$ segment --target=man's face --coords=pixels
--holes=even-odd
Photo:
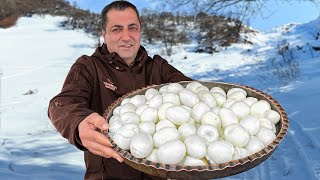
[[[121,11],[115,9],[111,9],[107,14],[107,22],[105,32],[103,32],[104,42],[107,46],[109,53],[115,52],[129,65],[134,61],[138,51],[140,47],[140,42],[141,34],[140,36],[141,27],[136,12],[131,8],[127,8]]]

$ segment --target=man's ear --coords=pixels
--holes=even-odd
[[[106,31],[102,28],[101,27],[102,36],[105,37]]]
[[[101,28],[101,31],[104,43],[106,42],[106,31],[105,30]]]

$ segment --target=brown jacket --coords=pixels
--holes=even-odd
[[[48,111],[48,115],[53,124],[62,135],[78,148],[84,151],[84,157],[87,169],[85,179],[144,179],[146,175],[130,167],[124,163],[118,163],[118,161],[113,159],[106,159],[91,153],[82,146],[79,136],[77,125],[86,117],[92,113],[96,112],[102,115],[108,106],[118,98],[138,88],[153,84],[158,84],[172,82],[177,82],[185,80],[192,80],[167,63],[167,61],[156,55],[152,58],[148,56],[146,50],[141,46],[134,64],[127,66],[123,60],[115,53],[109,53],[105,45],[96,49],[92,56],[81,56],[72,66],[66,78],[61,92],[50,101]]]

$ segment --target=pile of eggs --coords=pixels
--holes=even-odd
[[[144,95],[136,95],[130,98],[125,98],[113,111],[112,117],[109,120],[109,135],[120,148],[124,150],[129,150],[132,155],[138,158],[144,158],[151,161],[169,164],[176,164],[188,166],[204,166],[210,164],[216,164],[230,161],[242,158],[259,151],[272,142],[276,137],[276,129],[275,125],[280,121],[280,114],[272,109],[269,103],[264,100],[259,100],[254,97],[247,97],[246,91],[240,88],[232,88],[225,92],[221,87],[213,87],[210,89],[199,82],[194,81],[187,84],[185,88],[180,83],[172,83],[163,86],[158,90],[154,88],[147,89]]]

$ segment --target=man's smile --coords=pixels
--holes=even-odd
[[[130,48],[134,45],[130,44],[126,44],[124,45],[120,45],[120,48]]]

